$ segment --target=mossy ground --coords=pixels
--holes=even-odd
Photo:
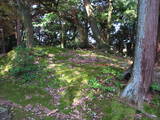
[[[82,50],[72,50],[64,49],[49,47],[36,47],[32,49],[31,57],[32,55],[35,59],[34,63],[35,62],[38,69],[30,75],[34,76],[28,81],[24,81],[23,78],[25,78],[22,73],[18,78],[10,75],[10,69],[13,69],[14,65],[12,61],[16,58],[17,51],[15,50],[11,51],[8,55],[0,59],[0,98],[6,99],[11,101],[24,107],[29,104],[33,105],[40,104],[46,107],[51,110],[58,109],[58,111],[63,113],[68,114],[72,113],[75,109],[81,112],[81,118],[88,120],[98,119],[107,120],[133,120],[136,112],[135,110],[118,102],[114,97],[119,95],[125,84],[120,78],[122,73],[124,69],[128,67],[129,60],[123,58],[100,52],[96,51]],[[34,115],[32,112],[25,112],[22,110],[14,107],[14,120],[21,120],[22,118],[31,117],[39,120],[39,117]],[[51,88],[56,89],[65,88],[61,91],[59,93],[60,96],[59,103],[54,103],[52,95],[45,91],[46,88]],[[158,98],[155,98],[153,102],[156,106],[152,107],[146,104],[145,107],[149,112],[159,115],[160,113],[159,111],[160,107]],[[73,109],[73,104],[77,103],[80,100],[85,97],[89,98],[85,102],[77,105]],[[57,118],[47,116],[42,119],[48,120],[52,120]],[[26,96],[33,96],[29,99],[26,99]],[[86,112],[82,107],[87,107]],[[142,118],[143,120],[147,120],[147,118]]]

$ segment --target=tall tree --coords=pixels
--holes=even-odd
[[[102,42],[103,38],[99,29],[97,25],[97,23],[96,19],[94,15],[93,8],[91,4],[90,0],[84,0],[83,3],[84,1],[84,5],[88,18],[89,22],[93,35],[94,39],[96,40],[97,44],[99,47],[103,44],[104,44],[104,42],[103,40]]]
[[[18,6],[18,10],[20,14],[21,14],[25,29],[26,35],[26,40],[27,38],[26,42],[26,46],[30,48],[32,47],[33,39],[34,39],[33,36],[33,31],[32,18],[30,10],[30,7],[28,2],[23,0],[16,0]]]
[[[156,66],[160,66],[160,14],[159,16],[159,20],[158,27],[158,31],[157,44],[157,48],[156,61]]]
[[[4,33],[4,29],[2,27],[0,30],[1,36],[2,42],[1,40],[2,53],[5,53],[6,52],[5,43]]]
[[[112,21],[111,20],[112,19],[112,11],[113,11],[113,6],[112,6],[112,2],[114,2],[111,0],[108,1],[108,18],[107,17],[108,33],[110,33],[110,30],[111,30],[111,23]],[[107,34],[107,40],[109,40],[109,38],[110,37],[109,34]],[[108,42],[108,41],[107,42]]]
[[[60,18],[61,30],[62,28],[61,33],[61,48],[65,48],[65,21],[63,24],[63,20],[62,22]]]
[[[158,26],[159,6],[159,0],[139,0],[138,22],[137,37],[135,52],[135,57],[133,71],[132,75],[131,80],[124,90],[122,94],[122,97],[129,99],[128,100],[133,102],[139,105],[142,103],[147,93],[149,88],[152,81],[153,70],[155,61],[156,51],[156,45]]]
[[[88,47],[89,46],[88,37],[88,23],[85,19],[84,22],[83,20],[84,24],[81,22],[82,21],[78,19],[78,11],[75,9],[72,10],[72,16],[73,14],[72,18],[73,20],[72,21],[76,26],[79,37],[80,43],[81,43],[81,47]]]
[[[51,12],[55,14],[63,21],[71,24],[75,27],[76,27],[76,31],[78,32],[78,38],[80,42],[80,46],[83,47],[87,47],[89,46],[88,37],[88,24],[87,20],[82,20],[78,18],[82,18],[82,15],[79,14],[83,12],[83,11],[77,7],[79,4],[79,2],[75,1],[71,1],[74,2],[70,5],[71,0],[70,2],[68,1],[63,1],[62,3],[62,1],[55,4],[55,2],[53,1],[49,1],[45,0],[47,1],[40,1],[40,5],[41,4],[46,7],[42,9],[44,9],[49,12]]]
[[[21,43],[21,23],[19,18],[17,16],[16,25],[16,35],[17,41],[17,45],[20,45]]]

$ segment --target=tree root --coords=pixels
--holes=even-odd
[[[133,65],[133,63],[122,75],[122,79],[125,80],[129,81],[130,78],[132,73]]]

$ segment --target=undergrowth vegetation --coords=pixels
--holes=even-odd
[[[19,47],[14,50],[15,51],[15,55],[13,59],[12,57],[12,64],[11,62],[12,66],[10,70],[9,68],[9,73],[17,79],[23,82],[27,82],[33,80],[35,77],[36,73],[38,69],[38,65],[36,65],[35,57],[31,49],[27,48],[26,48]]]

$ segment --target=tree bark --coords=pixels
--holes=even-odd
[[[5,42],[4,33],[4,29],[2,29],[4,28],[0,29],[2,41],[1,43],[2,49],[2,53],[6,53],[6,50],[5,45],[6,47]]]
[[[81,45],[79,46],[84,47],[88,47],[89,46],[88,37],[88,23],[86,20],[84,26],[79,19],[78,21],[77,13],[76,10],[73,9],[72,13],[73,17],[73,23],[76,25],[79,37]]]
[[[81,47],[88,47],[89,46],[88,37],[88,24],[85,20],[85,25],[82,24],[80,20],[78,20],[76,9],[73,9],[72,11],[72,15],[73,17],[72,18],[66,17],[67,16],[63,13],[60,13],[59,11],[58,15],[64,20],[75,25],[77,29],[80,41]]]
[[[25,29],[26,33],[26,46],[29,48],[33,47],[32,46],[33,40],[34,40],[33,36],[33,32],[32,17],[30,11],[30,7],[27,5],[21,0],[15,0],[17,1],[18,9],[20,13],[21,14]]]
[[[113,12],[112,0],[109,0],[108,3],[108,12],[107,25],[108,25],[107,28],[108,28],[107,31],[108,29],[107,34],[108,32],[107,37],[107,42],[109,42],[110,37],[110,33],[112,25],[112,20],[111,22],[112,18],[112,10]]]
[[[160,14],[159,16],[159,20],[158,27],[158,31],[157,44],[156,58],[156,62],[155,60],[156,64],[154,70],[154,82],[155,82],[159,84],[160,84]]]
[[[102,46],[104,43],[105,42],[101,40],[103,40],[103,36],[102,38],[101,33],[97,25],[96,19],[95,19],[92,6],[90,2],[90,0],[84,0],[84,5],[88,18],[90,25],[93,35],[93,36],[97,43],[98,47]]]
[[[157,42],[157,46],[156,59],[156,66],[160,66],[160,16],[159,14],[159,18],[158,29],[158,33]]]
[[[20,20],[21,19],[17,18],[16,23],[16,35],[17,41],[17,45],[18,47],[21,43],[21,30],[20,32],[21,28],[21,25]]]
[[[61,48],[65,48],[65,28],[64,24],[60,19],[61,23]]]
[[[77,26],[77,30],[78,32],[81,45],[81,47],[88,47],[89,46],[88,43],[88,30],[85,30],[87,29],[83,26],[79,24],[80,25],[75,25]]]
[[[122,94],[122,97],[127,99],[132,102],[133,102],[138,105],[141,105],[147,93],[149,88],[152,81],[153,71],[155,61],[156,53],[156,48],[157,32],[158,26],[159,6],[159,0],[139,0],[138,25],[137,34],[137,38],[135,51],[135,55],[133,71],[132,75],[131,80],[124,90]]]

